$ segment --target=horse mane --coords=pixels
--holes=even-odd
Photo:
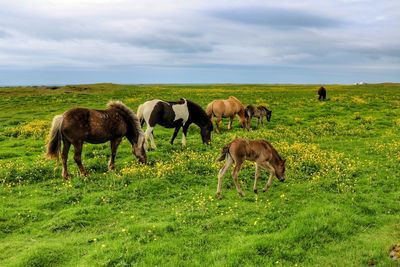
[[[283,160],[277,151],[272,145],[272,144],[265,140],[262,140],[262,142],[270,148],[273,156],[273,160],[274,159],[279,161],[277,163],[281,162]]]
[[[118,113],[119,112],[122,113],[124,118],[129,118],[131,123],[134,125],[137,131],[133,131],[137,136],[138,137],[139,135],[143,135],[143,132],[141,128],[139,119],[138,118],[134,112],[128,107],[120,101],[109,101],[107,104],[107,108],[110,109],[116,109]]]
[[[236,97],[232,96],[231,96],[227,99],[231,99],[236,101],[240,103],[241,103]]]
[[[265,106],[261,105],[257,107],[259,109],[267,111],[265,112],[271,111]]]

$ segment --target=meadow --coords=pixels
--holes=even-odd
[[[327,101],[317,101],[317,85],[130,85],[96,84],[55,87],[26,87],[0,88],[0,266],[364,266],[398,266],[389,257],[389,246],[400,242],[400,84],[342,85],[326,85]],[[122,142],[117,153],[115,171],[108,172],[109,144],[94,145],[84,144],[82,160],[90,175],[81,178],[70,150],[69,169],[72,179],[65,182],[61,177],[61,168],[55,169],[55,162],[44,159],[46,138],[53,116],[77,106],[104,109],[108,100],[121,100],[135,111],[140,103],[155,98],[174,100],[184,97],[205,106],[213,99],[226,98],[233,94],[245,104],[265,104],[273,111],[271,122],[262,127],[248,131],[241,129],[236,118],[232,131],[228,131],[225,119],[222,134],[213,133],[210,147],[201,143],[200,130],[193,124],[188,131],[187,148],[180,145],[181,132],[173,145],[168,144],[174,129],[154,128],[157,150],[148,152],[149,165],[142,165],[133,157],[127,139]],[[268,175],[263,171],[258,196],[252,192],[254,165],[248,161],[238,175],[245,197],[238,196],[229,172],[224,179],[221,200],[215,199],[218,169],[224,164],[216,161],[223,145],[238,137],[268,139],[286,161],[286,182],[281,183],[275,178],[269,192],[261,193]]]

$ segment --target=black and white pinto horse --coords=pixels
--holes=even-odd
[[[182,145],[186,146],[186,137],[188,129],[191,123],[194,123],[200,127],[202,140],[204,144],[209,144],[211,140],[211,133],[213,129],[213,126],[211,121],[204,110],[197,104],[189,100],[184,99],[180,99],[180,101],[174,102],[169,102],[157,99],[153,99],[144,103],[138,107],[137,115],[142,125],[146,122],[147,128],[145,132],[145,138],[146,142],[150,137],[151,144],[151,148],[155,149],[153,130],[156,124],[158,124],[167,128],[175,128],[172,138],[170,142],[172,145],[181,127],[183,132],[182,137]]]

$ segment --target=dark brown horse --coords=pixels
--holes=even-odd
[[[235,166],[232,174],[235,185],[240,196],[244,196],[244,194],[240,187],[238,180],[238,174],[243,163],[247,160],[252,161],[256,163],[255,178],[253,190],[257,194],[257,182],[260,176],[261,168],[267,170],[270,174],[268,181],[263,189],[264,193],[268,190],[272,183],[272,179],[274,175],[282,182],[285,180],[285,160],[281,159],[278,153],[270,143],[264,140],[236,139],[230,143],[229,143],[224,146],[218,161],[226,160],[224,166],[220,170],[218,176],[218,183],[216,195],[217,198],[221,198],[222,178],[231,165],[235,162]]]
[[[145,141],[143,132],[141,129],[139,121],[134,113],[120,101],[113,101],[108,103],[106,110],[98,110],[83,108],[74,108],[67,111],[62,115],[58,115],[53,118],[52,126],[50,132],[50,138],[48,143],[46,156],[49,158],[54,158],[58,159],[61,149],[61,140],[63,143],[63,147],[61,155],[63,168],[62,175],[67,180],[69,176],[67,166],[68,153],[71,143],[74,147],[74,159],[79,168],[81,175],[87,175],[86,171],[82,164],[81,157],[83,143],[86,142],[96,144],[110,141],[111,147],[111,157],[108,164],[110,170],[114,169],[114,163],[117,147],[125,135],[132,146],[132,152],[142,163],[146,163],[147,159],[144,143]]]
[[[206,111],[207,114],[213,123],[213,118],[215,117],[217,118],[216,125],[216,130],[219,134],[222,120],[222,117],[226,117],[229,118],[228,130],[232,129],[232,123],[235,116],[238,115],[239,117],[242,128],[245,128],[246,121],[245,116],[244,107],[240,101],[234,96],[230,96],[228,99],[224,100],[220,99],[221,100],[215,100],[208,104]]]
[[[321,100],[325,100],[326,98],[326,89],[322,86],[321,86],[318,91],[319,98],[320,102]]]
[[[252,105],[248,105],[245,110],[245,115],[246,119],[247,129],[250,129],[251,127],[251,122],[253,117],[257,117],[257,121],[256,128],[258,128],[259,124],[263,125],[263,117],[265,117],[268,122],[270,122],[272,114],[272,111],[267,109],[266,107],[261,105],[256,107],[257,106]]]

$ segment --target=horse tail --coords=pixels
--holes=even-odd
[[[139,106],[137,110],[137,114],[136,114],[140,122],[141,127],[143,127],[145,121],[143,117],[143,113],[144,105],[143,104],[139,105]]]
[[[57,115],[52,119],[52,124],[49,135],[49,140],[47,146],[46,157],[49,159],[57,159],[57,162],[59,157],[61,146],[61,142],[62,138],[61,127],[64,117],[63,115]]]
[[[224,147],[223,147],[220,155],[218,159],[216,160],[219,161],[224,161],[222,160],[226,159],[227,156],[230,156],[229,150],[230,150],[231,143],[226,144]]]
[[[212,118],[213,112],[213,102],[212,102],[208,104],[206,108],[206,113],[209,118]]]

